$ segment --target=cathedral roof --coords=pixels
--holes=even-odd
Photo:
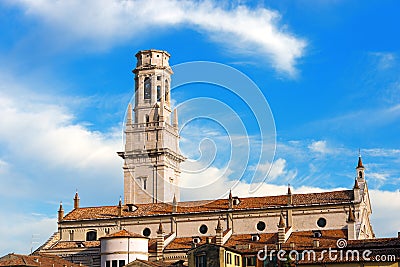
[[[293,206],[310,206],[332,204],[336,204],[351,203],[354,197],[353,190],[345,190],[341,191],[335,191],[319,193],[299,194],[293,194]],[[73,210],[64,217],[63,221],[89,220],[94,219],[110,219],[118,217],[118,206],[100,206],[96,207],[84,207]],[[209,212],[216,212],[229,210],[229,199],[219,199],[217,200],[211,200],[179,202],[176,214],[200,213]],[[273,196],[255,197],[241,198],[239,204],[233,206],[233,210],[255,210],[273,208],[279,208],[287,205],[287,195]],[[136,209],[130,212],[127,206],[123,206],[122,217],[138,217],[164,215],[172,213],[172,205],[167,203],[150,203],[148,204],[136,204]]]

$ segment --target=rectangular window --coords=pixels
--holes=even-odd
[[[197,267],[207,267],[206,260],[206,256],[204,255],[200,255],[202,256],[196,256],[195,262],[196,266]]]
[[[161,80],[161,76],[157,76],[157,80],[160,81]]]
[[[112,267],[109,265],[111,265],[109,260],[107,261],[106,262],[106,267]]]
[[[234,256],[235,266],[239,266],[240,265],[239,262],[239,256],[236,255]]]
[[[112,260],[112,267],[118,267],[118,260]]]
[[[246,262],[247,264],[245,265],[250,266],[256,266],[256,257],[246,257]]]
[[[227,253],[226,256],[226,263],[228,264],[232,264],[232,254],[231,253]]]
[[[119,260],[119,267],[121,267],[125,266],[125,260]]]
[[[74,230],[70,230],[69,236],[69,240],[72,241],[74,240]]]

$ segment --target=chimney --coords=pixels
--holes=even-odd
[[[313,240],[313,246],[314,248],[318,248],[320,245],[319,240],[315,239],[317,240]]]
[[[74,209],[78,209],[79,207],[80,199],[78,193],[78,192],[77,190],[74,198]]]
[[[400,240],[400,232],[398,232],[398,237]]]
[[[64,221],[63,220],[64,214],[64,210],[62,204],[62,202],[60,202],[60,204],[58,212],[58,222]]]
[[[223,244],[223,227],[222,229],[220,218],[218,218],[217,226],[215,230],[216,230],[216,245],[222,246]]]
[[[164,240],[164,233],[161,221],[159,224],[159,228],[157,232],[156,245],[156,259],[158,260],[162,260],[163,258]]]
[[[206,237],[206,243],[209,244],[211,243],[212,239],[212,237]]]

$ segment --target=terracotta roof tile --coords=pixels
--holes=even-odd
[[[322,236],[318,238],[314,237],[313,231],[305,231],[293,232],[288,239],[283,245],[284,248],[290,248],[290,243],[294,243],[296,249],[308,249],[313,247],[313,240],[319,240],[319,247],[329,247],[336,248],[336,243],[338,239],[342,238],[347,239],[347,230],[341,229],[335,230],[320,230]]]
[[[318,193],[302,194],[293,194],[293,205],[311,205],[349,203],[353,200],[353,190],[346,190],[342,191],[338,191]],[[100,206],[98,207],[90,207],[74,209],[64,217],[64,221],[118,218],[118,206]],[[178,202],[177,214],[182,213],[215,212],[229,210],[229,203],[228,199],[217,199],[219,200]],[[234,210],[260,209],[271,208],[277,208],[287,205],[287,195],[279,196],[251,197],[245,198],[241,198],[240,204],[232,206]],[[123,206],[122,217],[136,217],[160,215],[172,213],[172,205],[165,203],[151,203],[149,204],[136,204],[134,211],[129,211],[126,205]]]
[[[35,267],[33,266],[48,267],[78,267],[84,265],[78,265],[63,259],[57,256],[53,255],[45,255],[41,254],[29,255],[12,254],[7,255],[0,258],[0,266],[30,266]]]
[[[107,236],[101,238],[108,238],[121,237],[138,238],[145,238],[145,237],[139,234],[133,233],[130,232],[124,229],[120,231],[112,234],[107,235]]]

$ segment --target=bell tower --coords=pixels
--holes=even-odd
[[[125,133],[126,140],[124,152],[118,153],[124,160],[124,204],[132,204],[166,202],[172,202],[174,196],[179,201],[180,196],[179,191],[180,163],[185,160],[179,150],[179,139],[177,111],[171,112],[170,89],[172,70],[169,65],[170,55],[165,51],[151,49],[140,51],[136,54],[137,64],[133,72],[135,76],[135,101],[133,109],[129,103],[127,114]]]

